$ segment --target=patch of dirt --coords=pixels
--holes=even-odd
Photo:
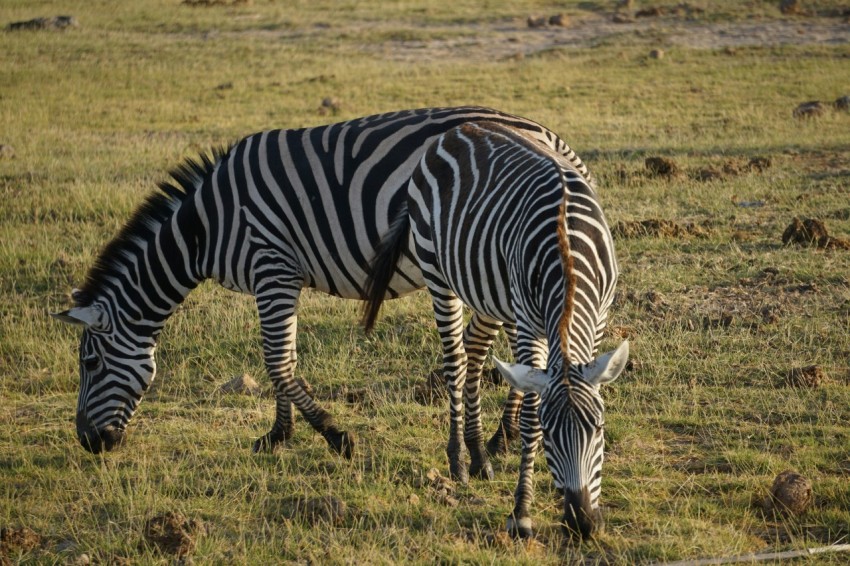
[[[146,542],[165,554],[175,555],[179,557],[189,555],[194,551],[198,538],[206,533],[206,528],[202,521],[195,519],[188,519],[179,512],[168,512],[162,515],[156,516],[146,521],[143,530],[143,535]]]
[[[615,237],[624,238],[655,237],[666,237],[677,238],[685,236],[691,236],[704,237],[708,235],[707,229],[693,223],[687,223],[681,224],[673,221],[660,219],[647,219],[638,221],[621,221],[614,225],[612,233]]]
[[[249,35],[266,37],[271,40],[300,42],[352,33],[373,33],[396,37],[406,30],[415,35],[424,32],[434,37],[426,39],[394,39],[363,45],[361,49],[383,59],[411,62],[454,60],[490,62],[494,60],[518,60],[557,48],[591,48],[602,43],[630,38],[641,41],[641,37],[663,35],[666,45],[697,49],[719,49],[753,46],[812,45],[838,45],[850,43],[845,24],[836,18],[820,17],[808,18],[804,26],[795,21],[758,19],[736,22],[711,22],[702,20],[696,10],[690,13],[673,10],[661,17],[645,17],[633,18],[627,14],[600,11],[595,13],[587,12],[572,18],[568,27],[550,24],[529,29],[527,18],[468,23],[409,24],[401,21],[357,22],[350,25],[301,27],[270,30],[253,30],[220,33],[229,36]]]
[[[0,530],[0,563],[4,566],[7,564],[12,564],[12,559],[17,557],[20,553],[26,553],[40,547],[42,540],[40,535],[28,527],[12,528],[3,526]]]
[[[833,249],[850,250],[850,240],[838,238],[830,236],[824,223],[820,220],[807,218],[801,219],[795,217],[783,233],[782,238],[783,244],[788,245],[793,243],[805,247],[813,247],[821,249]]]

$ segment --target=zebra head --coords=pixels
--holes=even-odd
[[[80,385],[77,408],[76,425],[79,441],[86,450],[96,454],[104,450],[108,451],[122,443],[127,425],[144,393],[154,378],[156,367],[154,356],[155,345],[153,339],[136,337],[133,333],[125,331],[109,312],[105,304],[95,301],[86,306],[78,306],[52,316],[60,321],[84,327],[79,350],[80,371]]]
[[[564,493],[564,526],[568,535],[590,538],[603,523],[599,502],[604,444],[604,406],[599,390],[602,385],[613,382],[625,368],[629,351],[627,340],[615,350],[599,356],[587,364],[569,364],[562,376],[553,376],[543,370],[520,364],[508,364],[494,360],[500,372],[508,382],[521,391],[538,393],[540,397],[539,417],[544,439],[544,450],[557,489]]]

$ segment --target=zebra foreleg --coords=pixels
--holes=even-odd
[[[540,402],[539,396],[535,393],[525,393],[523,401],[520,422],[522,445],[522,451],[520,467],[520,476],[515,492],[515,505],[513,511],[507,520],[507,531],[511,537],[528,538],[533,536],[532,522],[530,512],[530,506],[533,499],[533,485],[534,463],[537,450],[542,438],[542,433],[537,412]]]
[[[466,379],[467,361],[463,340],[463,320],[462,303],[453,292],[444,287],[441,288],[429,281],[429,288],[431,292],[437,326],[443,349],[443,371],[449,393],[450,415],[450,433],[446,451],[448,456],[451,478],[463,484],[468,483],[469,471],[465,456],[466,451],[463,440],[463,390]]]
[[[465,388],[465,415],[464,440],[470,455],[470,465],[469,472],[470,476],[488,480],[493,480],[494,474],[484,443],[484,438],[481,421],[480,382],[482,367],[488,352],[501,326],[501,322],[481,314],[475,311],[464,333],[464,344],[467,357],[467,372]]]
[[[312,427],[323,436],[333,450],[346,458],[352,457],[355,441],[351,434],[338,429],[332,416],[315,402],[294,377],[295,363],[295,343],[297,327],[296,307],[301,288],[301,280],[291,280],[283,284],[279,282],[267,287],[259,286],[256,294],[263,338],[265,363],[270,378],[274,387],[276,404],[276,417],[272,430],[254,443],[254,451],[271,450],[291,436],[293,427],[291,405],[295,405]]]

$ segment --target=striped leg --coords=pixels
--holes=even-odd
[[[465,449],[462,437],[463,423],[463,390],[466,378],[467,360],[463,342],[463,320],[462,303],[455,294],[440,283],[429,281],[428,286],[431,293],[437,327],[441,339],[443,351],[443,372],[449,392],[450,416],[450,433],[446,451],[449,459],[450,474],[451,478],[464,484],[468,483],[469,475],[468,466],[465,460]]]
[[[481,421],[480,388],[480,382],[483,364],[490,347],[503,323],[479,313],[474,312],[464,334],[464,344],[467,357],[467,372],[465,388],[465,414],[464,441],[469,452],[471,461],[469,472],[470,476],[490,480],[495,476],[484,445],[484,438]]]
[[[499,456],[507,453],[510,443],[519,437],[519,420],[523,397],[523,392],[511,387],[505,402],[500,423],[496,431],[487,443],[486,448],[489,455],[494,456]],[[514,359],[517,359],[517,352],[516,343],[517,339],[516,326],[512,324],[505,324],[503,327],[509,339]]]
[[[274,388],[276,404],[276,417],[272,430],[254,443],[254,451],[269,451],[292,435],[293,426],[291,404],[295,405],[313,428],[323,436],[333,450],[347,458],[351,458],[354,442],[353,437],[347,432],[338,430],[330,414],[313,401],[294,378],[296,357],[295,346],[297,323],[296,307],[303,281],[298,277],[280,275],[274,278],[266,277],[256,283],[255,292],[260,318],[266,367]]]
[[[535,393],[528,393],[524,395],[520,417],[520,434],[522,442],[522,448],[520,468],[520,475],[514,496],[515,504],[512,514],[507,518],[507,531],[512,537],[530,538],[533,534],[530,506],[533,499],[533,485],[534,463],[537,450],[542,440],[542,432],[539,421],[538,410],[540,403],[540,397]],[[536,340],[527,341],[522,339],[518,344],[518,362],[537,367],[544,367],[543,354],[545,347]]]

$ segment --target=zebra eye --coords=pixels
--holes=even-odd
[[[89,372],[93,372],[98,369],[100,363],[98,357],[95,355],[84,357],[82,361],[85,370]]]

